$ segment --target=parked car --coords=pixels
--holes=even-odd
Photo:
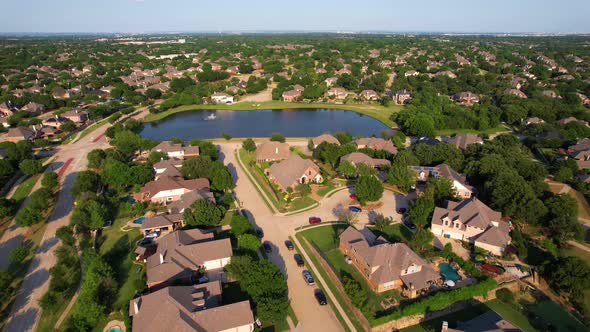
[[[209,278],[205,276],[201,277],[196,281],[200,284],[209,282]]]
[[[272,252],[272,248],[269,242],[267,241],[266,240],[263,244],[263,248],[265,252],[266,253],[268,254]]]
[[[159,233],[157,232],[151,232],[153,233],[149,233],[145,235],[145,238],[148,239],[154,239],[158,237],[159,235]]]
[[[362,212],[362,209],[358,207],[354,206],[350,206],[349,209],[349,211],[356,213]]]
[[[264,237],[264,233],[262,229],[258,228],[256,230],[256,234],[259,239],[262,239]]]
[[[305,269],[302,273],[303,276],[306,282],[309,286],[313,286],[315,283],[313,278],[310,272],[306,270]]]
[[[405,222],[404,220],[404,225],[409,229],[412,231],[415,231],[417,228],[415,224],[414,224],[410,221],[406,220]]]
[[[294,250],[294,248],[293,244],[290,240],[286,240],[285,243],[286,246],[288,250]]]
[[[310,217],[309,220],[309,224],[316,224],[321,222],[321,218],[317,217]]]
[[[350,194],[349,197],[351,199],[356,200],[356,198],[357,198],[355,194]]]
[[[321,289],[316,289],[314,292],[315,297],[319,304],[322,305],[327,305],[327,300],[325,295]]]
[[[303,267],[304,265],[304,261],[301,255],[299,254],[294,254],[294,259],[296,262],[298,267]]]
[[[137,241],[136,244],[140,246],[148,246],[154,244],[154,243],[153,239],[149,238],[144,238],[142,239]]]
[[[403,208],[399,208],[397,211],[398,214],[404,214],[407,210],[408,209],[401,207]]]

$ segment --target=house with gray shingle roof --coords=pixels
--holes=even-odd
[[[291,155],[290,157],[280,162],[272,164],[266,171],[266,173],[270,180],[280,186],[283,190],[287,190],[288,187],[293,188],[300,184],[311,183],[321,183],[323,179],[320,173],[319,167],[312,161],[308,159],[304,159],[298,155]]]

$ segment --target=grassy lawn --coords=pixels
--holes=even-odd
[[[311,109],[315,108],[349,110],[372,117],[390,127],[394,127],[395,123],[389,119],[392,113],[399,112],[404,106],[397,105],[383,106],[375,104],[346,104],[314,103],[291,103],[279,101],[270,101],[268,102],[253,103],[251,102],[240,102],[229,105],[222,104],[214,105],[187,105],[178,107],[156,114],[149,114],[144,118],[144,122],[148,122],[157,121],[176,113],[197,110],[235,110],[244,111],[288,108],[293,109]]]
[[[419,324],[402,329],[400,332],[425,332],[440,331],[443,321],[447,321],[449,323],[449,327],[454,328],[457,322],[470,320],[488,311],[488,308],[483,304],[479,304],[456,312],[442,317],[423,322]]]
[[[478,131],[480,130],[468,129],[447,129],[439,130],[435,131],[435,135],[438,136],[450,136],[456,134],[462,134],[466,133],[477,134],[489,134],[487,135],[503,132],[509,132],[508,128],[502,126],[498,126],[498,127],[491,128],[484,130]]]
[[[528,306],[528,310],[534,313],[543,320],[557,328],[557,331],[573,331],[580,332],[589,331],[586,327],[564,310],[557,304],[549,300],[545,300]]]
[[[23,200],[31,193],[32,189],[40,177],[42,175],[36,175],[31,177],[30,177],[25,180],[19,184],[14,193],[12,197],[14,200],[20,203]]]
[[[330,181],[326,181],[324,185],[319,189],[317,190],[316,194],[321,197],[324,197],[327,193],[331,191],[335,188],[335,184],[334,183]]]
[[[573,246],[568,246],[570,247],[561,249],[560,254],[566,256],[575,256],[580,258],[586,262],[586,263],[590,264],[590,253],[588,252]],[[590,316],[590,289],[587,289],[584,294],[583,300],[585,304],[584,313],[583,313],[586,317]]]
[[[399,223],[396,224],[391,224],[385,227],[385,229],[381,232],[374,228],[370,228],[375,234],[384,236],[387,240],[393,243],[399,242],[403,242],[408,243],[412,235],[412,233],[408,228]]]
[[[590,206],[587,201],[583,194],[578,191],[572,189],[570,192],[571,196],[576,200],[578,207],[578,217],[586,219],[590,219]]]
[[[301,197],[294,199],[291,203],[290,207],[288,209],[289,212],[293,211],[297,211],[311,206],[317,203],[316,201],[309,197]]]
[[[255,154],[246,151],[240,148],[239,153],[239,157],[244,165],[246,169],[244,170],[247,174],[251,181],[255,182],[258,186],[255,185],[256,190],[260,193],[264,201],[268,204],[274,206],[278,210],[285,213],[284,204],[285,204],[283,200],[277,196],[271,185],[268,181],[267,177],[265,176],[260,168],[256,166],[255,159]],[[265,193],[261,193],[259,187]],[[270,200],[270,202],[266,200]]]
[[[513,306],[502,302],[496,299],[486,302],[486,306],[493,310],[505,319],[521,329],[525,332],[533,331],[537,331],[529,322],[527,318],[520,309],[519,310]]]

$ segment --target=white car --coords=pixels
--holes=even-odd
[[[153,233],[149,233],[145,235],[145,238],[150,239],[154,239],[158,237],[159,235],[159,233],[157,232],[151,232]]]

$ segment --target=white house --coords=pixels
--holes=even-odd
[[[211,96],[211,100],[215,103],[219,104],[221,103],[228,104],[232,104],[234,100],[234,97],[228,94],[220,92],[216,92]]]

